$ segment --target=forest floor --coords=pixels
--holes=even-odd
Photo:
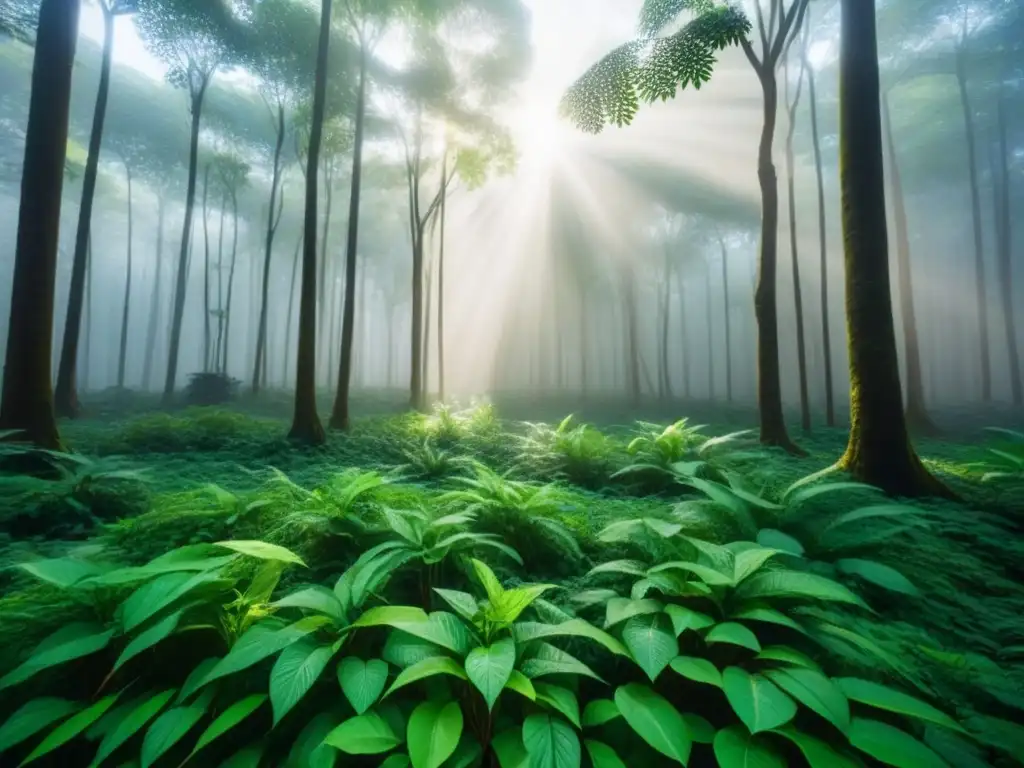
[[[140,565],[176,546],[229,539],[263,539],[290,547],[309,563],[338,572],[357,555],[337,522],[348,514],[390,508],[436,507],[444,493],[467,486],[457,478],[475,477],[510,507],[556,520],[574,534],[579,549],[567,555],[557,542],[538,541],[535,529],[513,519],[501,532],[505,542],[525,555],[524,577],[579,588],[588,569],[617,550],[599,535],[609,523],[638,517],[680,521],[690,535],[713,537],[735,521],[691,503],[693,489],[658,471],[616,472],[642,461],[704,459],[729,473],[744,491],[770,503],[751,507],[761,527],[797,534],[801,521],[781,499],[790,483],[830,466],[843,451],[847,431],[817,427],[811,435],[794,434],[810,456],[801,459],[751,446],[723,444],[720,461],[654,434],[631,454],[626,448],[640,432],[627,407],[593,406],[578,415],[595,426],[583,432],[555,429],[572,402],[509,402],[497,408],[499,415],[548,419],[547,426],[497,418],[488,408],[418,417],[400,413],[398,403],[383,397],[363,403],[351,434],[330,434],[327,445],[314,449],[295,447],[284,438],[288,422],[286,405],[270,398],[258,407],[122,414],[109,412],[61,426],[65,442],[77,459],[63,462],[61,472],[37,478],[0,471],[0,672],[16,665],[41,639],[84,607],[11,565],[42,557],[83,556]],[[799,539],[830,576],[836,557],[866,558],[893,566],[911,584],[893,583],[887,574],[843,577],[862,592],[877,615],[851,609],[840,616],[872,645],[836,644],[843,669],[879,672],[877,658],[890,661],[883,675],[953,710],[984,747],[973,751],[962,742],[928,742],[955,767],[1024,764],[1024,692],[1024,475],[982,480],[1001,460],[988,449],[1013,447],[980,431],[957,428],[953,437],[916,441],[921,457],[963,498],[963,503],[913,502],[922,515],[919,524],[873,530],[832,547]],[[819,517],[897,503],[854,488],[827,494],[800,507],[800,515]],[[685,412],[711,437],[753,425],[752,411],[695,406]],[[653,411],[647,416],[664,427],[681,413]],[[530,507],[538,486],[547,490]]]

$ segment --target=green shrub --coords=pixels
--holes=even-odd
[[[589,424],[572,425],[573,415],[568,415],[555,427],[542,423],[526,423],[527,435],[517,437],[520,447],[516,461],[518,470],[531,475],[553,480],[570,482],[591,488],[599,488],[607,482],[613,451],[611,440]]]

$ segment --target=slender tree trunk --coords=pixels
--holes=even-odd
[[[634,405],[641,400],[641,368],[638,335],[634,267],[627,263],[623,268],[623,285],[624,309],[626,316],[626,356],[628,361],[627,378],[627,393]]]
[[[661,303],[660,356],[661,378],[663,390],[663,397],[669,398],[673,396],[669,363],[669,337],[671,298],[671,278],[672,268],[670,255],[666,247],[663,264],[664,272],[661,284]]]
[[[1013,282],[1012,267],[1013,223],[1011,211],[1011,177],[1009,163],[1011,148],[1008,141],[1005,86],[1000,86],[997,98],[997,154],[992,166],[994,179],[998,174],[999,183],[994,205],[996,213],[999,267],[1000,301],[1006,339],[1012,402],[1019,407],[1024,401],[1024,386],[1022,382],[1020,359],[1013,309]]]
[[[325,110],[328,57],[331,26],[331,0],[322,0],[312,115],[307,164],[302,273],[297,364],[293,422],[288,437],[316,444],[324,443],[325,435],[316,409],[317,263],[317,176]]]
[[[59,416],[74,418],[80,413],[75,380],[86,274],[86,267],[100,151],[108,101],[114,39],[114,15],[101,3],[104,20],[104,36],[99,85],[94,110],[77,227],[67,311],[54,399],[56,411]]]
[[[217,253],[217,330],[211,366],[215,372],[221,372],[222,348],[224,337],[224,322],[225,318],[224,310],[223,273],[223,249],[224,227],[226,213],[227,201],[225,193],[221,198]]]
[[[238,214],[237,191],[232,188],[231,193],[233,231],[231,256],[226,301],[223,320],[224,327],[223,358],[221,366],[222,371],[226,377],[228,373],[230,342],[230,326],[237,260],[238,248]]]
[[[707,371],[708,401],[714,400],[714,353],[713,330],[713,309],[711,297],[710,264],[706,264],[704,271],[705,284],[706,334],[707,356]]]
[[[809,62],[805,62],[808,79],[808,93],[816,176],[817,194],[820,261],[820,299],[822,330],[823,358],[826,418],[826,426],[835,427],[833,375],[832,371],[828,287],[827,237],[822,158],[818,125],[816,87],[814,71]]]
[[[44,448],[60,450],[61,444],[56,422],[51,378],[53,316],[61,200],[68,131],[72,72],[78,33],[79,0],[41,0],[35,49],[23,168],[12,295],[0,409],[0,429],[18,431],[18,437]]]
[[[123,389],[125,384],[127,345],[130,311],[130,302],[133,266],[132,250],[133,230],[132,191],[132,179],[130,167],[126,165],[128,217],[127,248],[127,257],[125,278],[125,291],[124,296],[118,361],[117,384],[118,389]]]
[[[284,103],[278,103],[277,132],[273,161],[272,180],[265,243],[259,321],[254,370],[252,378],[252,394],[257,394],[259,390],[261,364],[266,354],[270,270],[275,228],[276,199],[281,175],[281,157],[285,133],[285,120]]]
[[[724,239],[719,235],[719,240],[721,252],[721,274],[723,289],[724,319],[725,352],[726,370],[726,401],[732,403],[732,356],[730,302],[728,274],[728,253]]]
[[[293,259],[287,313],[285,342],[282,369],[282,387],[287,388],[288,363],[291,359],[291,345],[294,337],[293,324],[295,315],[294,308],[298,270],[300,262],[300,253],[303,237],[301,233],[297,239]]]
[[[579,353],[581,394],[586,397],[588,390],[588,363],[589,333],[587,313],[586,293],[583,286],[579,286],[578,295],[578,303],[580,332]]]
[[[991,373],[988,320],[987,291],[985,271],[977,156],[974,117],[970,102],[967,82],[965,41],[957,46],[956,57],[956,75],[965,128],[972,217],[975,266],[975,284],[977,323],[981,371],[982,400],[987,403],[991,400]]]
[[[437,314],[438,356],[438,399],[443,403],[446,395],[445,376],[445,343],[444,332],[445,282],[444,277],[446,206],[448,178],[448,154],[446,146],[443,156],[440,207],[439,211],[440,223],[438,261],[438,307]]]
[[[151,388],[152,372],[162,297],[162,271],[163,231],[164,226],[165,206],[164,196],[159,193],[158,198],[156,243],[154,267],[154,281],[149,310],[149,317],[147,329],[142,382],[142,390],[148,392]]]
[[[690,399],[691,393],[689,355],[686,319],[686,310],[687,306],[685,294],[685,282],[681,268],[677,273],[677,282],[679,295],[680,311],[679,330],[680,334],[683,392],[684,399]]]
[[[333,179],[334,175],[333,158],[330,158],[324,167],[325,185],[325,208],[320,247],[321,259],[319,264],[317,316],[319,347],[319,353],[321,361],[326,358],[329,364],[325,367],[321,365],[324,385],[328,387],[333,369],[330,363],[332,356],[331,343],[331,330],[329,326],[331,315],[328,298],[333,300],[335,283],[333,278],[336,271],[335,259],[328,260],[328,245],[333,207]]]
[[[387,388],[390,389],[394,387],[394,358],[395,354],[394,343],[394,308],[388,308],[387,313],[387,348],[386,371]]]
[[[897,271],[903,331],[904,353],[906,368],[906,416],[908,429],[923,434],[933,434],[937,431],[927,411],[913,289],[909,234],[902,181],[902,176],[894,142],[888,96],[886,92],[881,99],[881,115],[884,143],[887,150],[896,239],[896,251]]]
[[[951,495],[949,491],[925,469],[911,446],[903,410],[889,280],[875,8],[874,1],[842,0],[840,63],[840,164],[845,261],[847,323],[851,389],[851,428],[847,449],[837,464],[861,480],[895,496]]]
[[[431,328],[433,288],[433,265],[428,262],[425,266],[424,291],[425,295],[424,300],[423,353],[422,357],[423,371],[422,378],[424,395],[429,398],[430,383],[429,378],[429,359]]]
[[[203,348],[204,352],[203,372],[208,372],[210,367],[211,353],[210,297],[209,277],[210,273],[210,245],[208,229],[208,186],[210,170],[210,166],[207,162],[204,171],[202,205],[204,248],[204,278],[203,282],[204,290],[203,306],[204,320],[203,318],[204,338]]]
[[[367,53],[365,41],[360,40],[359,69],[359,80],[356,107],[349,214],[346,250],[344,296],[340,355],[336,396],[330,420],[331,428],[346,430],[350,429],[349,396],[352,373],[352,359],[355,319],[357,254],[361,184],[362,156],[366,105]]]
[[[92,325],[93,316],[92,281],[92,275],[93,271],[91,237],[89,237],[87,249],[86,281],[84,303],[85,320],[84,337],[84,356],[81,362],[81,379],[83,391],[90,391],[92,383],[90,377]]]

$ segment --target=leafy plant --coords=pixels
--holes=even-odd
[[[520,447],[516,461],[520,469],[529,469],[531,473],[543,477],[571,482],[590,487],[597,487],[605,482],[612,455],[612,445],[606,436],[589,424],[572,424],[573,415],[569,414],[555,427],[545,423],[526,423],[527,434],[517,437]]]
[[[222,405],[235,399],[240,381],[223,373],[207,372],[189,373],[189,380],[184,392],[184,398],[186,403],[193,406],[205,406]]]
[[[990,427],[986,430],[1005,439],[999,448],[989,447],[985,449],[998,461],[992,462],[993,467],[983,475],[982,482],[1010,479],[1017,480],[1024,479],[1024,433],[1004,428]]]
[[[465,457],[456,455],[452,451],[439,448],[434,445],[432,439],[428,437],[415,447],[402,450],[406,462],[395,467],[394,471],[397,475],[419,479],[437,479],[463,470],[472,466],[472,461]]]

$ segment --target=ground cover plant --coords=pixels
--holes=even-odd
[[[740,461],[717,472],[694,472],[690,456],[671,454],[657,472],[671,482],[619,484],[613,476],[637,464],[634,428],[650,433],[650,445],[677,426],[587,426],[603,448],[575,451],[569,419],[550,425],[505,422],[458,411],[437,417],[373,417],[352,431],[353,444],[299,453],[243,412],[192,411],[174,418],[188,435],[222,423],[225,434],[198,447],[123,455],[92,461],[88,451],[168,428],[150,415],[110,425],[82,425],[77,452],[49,457],[100,481],[102,461],[116,461],[126,480],[151,484],[148,501],[92,526],[88,543],[68,541],[61,527],[7,548],[0,622],[13,650],[1,665],[0,755],[14,765],[451,766],[787,765],[1002,766],[1019,764],[1024,707],[1024,600],[1014,511],[1000,500],[1022,491],[1015,476],[990,477],[984,448],[939,451],[935,466],[955,465],[949,481],[977,491],[978,505],[896,502],[830,471],[809,475],[806,463],[767,451],[755,465]],[[76,498],[64,473],[25,481],[21,504],[53,495]],[[275,466],[246,458],[263,454],[281,459]],[[30,483],[53,483],[45,494]]]

